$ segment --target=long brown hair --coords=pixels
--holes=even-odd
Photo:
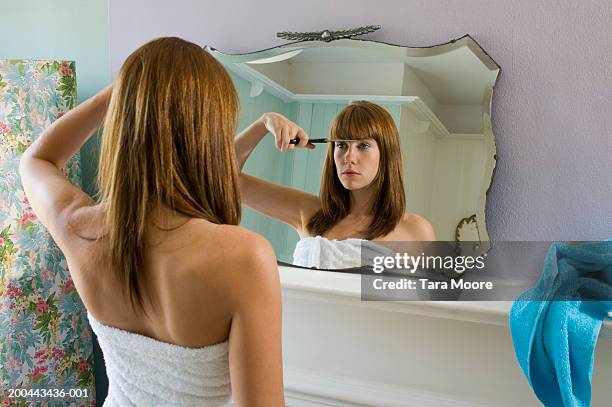
[[[148,216],[152,209],[164,206],[192,218],[201,218],[217,224],[239,224],[241,213],[237,163],[235,159],[233,139],[237,121],[238,97],[230,76],[216,59],[199,46],[176,37],[167,37],[154,40],[138,48],[125,61],[114,84],[104,124],[97,182],[100,203],[106,207],[104,243],[110,256],[112,270],[122,284],[134,310],[139,309],[145,312],[142,287],[146,246],[145,237]]]
[[[365,239],[371,240],[390,233],[401,220],[405,211],[405,197],[403,177],[401,151],[398,130],[391,115],[379,105],[365,101],[355,101],[344,108],[335,118],[330,129],[330,139],[352,140],[373,139],[377,142],[380,152],[380,159],[377,175],[372,182],[375,188],[374,199],[370,204],[373,218],[366,230],[357,232],[365,234]],[[329,144],[321,178],[320,198],[322,207],[309,221],[307,228],[311,234],[322,235],[350,213],[351,207],[350,191],[341,184],[334,162],[334,142]]]

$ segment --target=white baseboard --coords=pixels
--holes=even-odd
[[[362,407],[366,406],[387,407],[489,407],[484,404],[460,400],[444,394],[436,393],[373,381],[367,381],[315,371],[285,367],[285,392],[287,399],[287,407],[317,407],[321,406],[346,407]]]

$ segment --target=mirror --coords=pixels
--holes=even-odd
[[[481,242],[489,241],[485,219],[486,194],[490,186],[496,159],[495,142],[491,124],[491,99],[500,68],[470,36],[466,36],[444,44],[422,48],[412,48],[365,40],[345,39],[330,41],[300,41],[253,53],[231,55],[206,47],[230,72],[239,95],[240,107],[238,131],[242,131],[266,112],[278,112],[300,126],[311,138],[328,138],[333,121],[344,108],[355,101],[368,101],[382,107],[390,114],[398,131],[402,160],[406,213],[416,213],[430,222],[438,241],[454,241],[463,237]],[[360,238],[350,238],[329,242],[319,236],[302,239],[292,227],[244,206],[242,226],[265,236],[272,243],[279,261],[305,266],[332,269],[360,266]],[[337,143],[317,144],[315,149],[297,149],[283,152],[276,150],[274,136],[269,133],[258,143],[246,162],[243,172],[276,184],[280,184],[319,196],[322,171],[328,148],[332,150]],[[321,256],[334,258],[324,264],[311,264],[294,256],[313,256],[314,246]]]

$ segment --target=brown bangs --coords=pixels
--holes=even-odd
[[[373,139],[378,140],[381,135],[381,126],[377,124],[375,118],[369,110],[363,108],[362,104],[369,102],[360,101],[354,102],[338,114],[330,129],[330,140],[356,140]]]

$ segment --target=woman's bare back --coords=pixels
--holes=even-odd
[[[111,274],[107,253],[103,253],[102,244],[76,237],[72,239],[74,247],[67,256],[71,275],[87,308],[100,322],[128,331],[142,334],[161,341],[189,347],[200,347],[224,341],[228,338],[231,322],[231,304],[227,301],[230,296],[232,273],[230,265],[232,240],[245,232],[234,226],[214,224],[205,220],[175,217],[164,225],[156,219],[152,221],[166,229],[175,229],[167,232],[152,226],[147,232],[147,250],[143,269],[145,286],[145,307],[149,315],[145,317],[134,313],[115,276]],[[83,208],[75,213],[70,224],[78,235],[92,238],[102,232],[100,206]]]
[[[117,280],[110,271],[109,253],[103,253],[102,244],[81,237],[93,238],[102,232],[102,209],[98,206],[81,206],[56,223],[54,236],[65,256],[76,288],[88,311],[101,323],[156,339],[160,341],[186,347],[199,348],[229,340],[229,363],[233,397],[236,405],[269,406],[284,406],[282,371],[281,336],[281,307],[280,284],[274,251],[268,241],[256,234],[238,226],[214,224],[202,219],[173,217],[167,224],[155,223],[169,231],[161,231],[151,227],[147,233],[148,246],[144,268],[145,290],[151,301],[145,301],[148,318],[133,312]]]

